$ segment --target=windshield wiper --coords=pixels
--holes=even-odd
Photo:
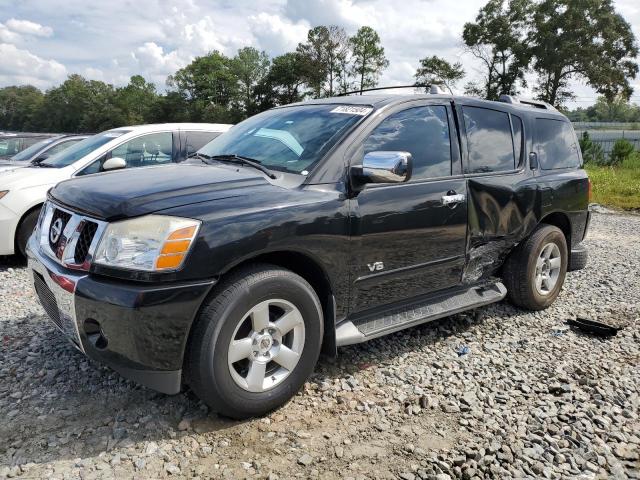
[[[261,164],[258,160],[243,156],[235,154],[223,154],[208,156],[202,154],[198,154],[207,160],[215,160],[219,161],[251,166],[261,171],[266,174],[269,178],[273,179],[277,178],[275,174],[270,170],[266,167]]]

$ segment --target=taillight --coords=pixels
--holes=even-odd
[[[588,178],[588,202],[591,203],[592,199],[592,183],[590,178]]]

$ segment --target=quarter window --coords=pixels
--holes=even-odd
[[[513,141],[514,147],[515,161],[516,167],[522,163],[523,137],[523,132],[522,121],[519,116],[511,115],[511,119],[513,131]]]
[[[407,109],[394,114],[387,118],[379,125],[375,129],[366,140],[364,146],[364,154],[375,151],[405,151],[411,153],[413,162],[413,171],[412,178],[417,180],[451,175],[451,151],[450,138],[446,106],[424,106]]]
[[[205,145],[220,135],[220,132],[191,131],[190,131],[185,132],[186,140],[186,155],[188,156],[193,153],[201,149]]]
[[[514,170],[515,166],[514,148],[509,117],[508,113],[482,108],[464,106],[463,111],[469,155],[465,168],[465,173],[478,173]]]
[[[573,129],[569,122],[559,120],[536,118],[536,133],[538,145],[538,155],[541,168],[546,170],[573,167],[580,165],[580,158],[578,152],[578,146]]]

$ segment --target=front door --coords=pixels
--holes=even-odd
[[[461,175],[459,147],[450,105],[422,102],[391,113],[376,126],[364,140],[359,155],[374,151],[404,151],[412,154],[413,172],[410,182],[399,184],[367,184],[352,201],[352,225],[353,250],[351,312],[356,314],[369,309],[391,304],[451,287],[460,284],[465,260],[466,230],[467,226],[466,181]]]

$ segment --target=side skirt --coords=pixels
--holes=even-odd
[[[441,318],[467,310],[500,301],[505,298],[507,291],[505,286],[501,282],[497,281],[492,283],[479,285],[452,292],[447,292],[383,312],[360,317],[356,319],[346,319],[336,326],[336,346],[342,346],[360,343],[413,326]]]

